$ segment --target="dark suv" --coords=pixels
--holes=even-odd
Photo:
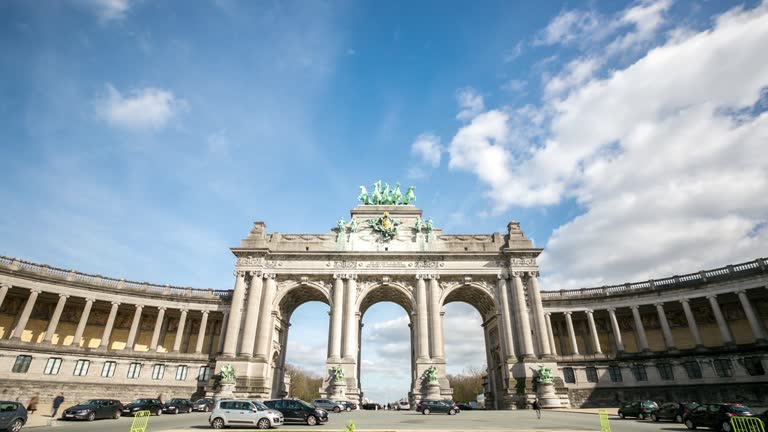
[[[105,418],[114,419],[120,418],[122,406],[120,402],[116,400],[106,399],[93,399],[80,402],[78,405],[65,409],[62,414],[61,419],[66,420],[85,420],[92,421]]]
[[[189,413],[193,412],[193,406],[192,402],[186,399],[172,399],[165,403],[162,409],[164,413],[170,414]]]
[[[619,417],[623,419],[626,417],[636,417],[642,420],[649,416],[652,411],[658,409],[658,405],[654,402],[649,400],[643,401],[635,401],[624,404],[618,411]]]
[[[650,417],[653,421],[668,420],[672,420],[677,423],[683,423],[685,416],[689,414],[694,409],[700,405],[694,402],[684,402],[682,403],[672,402],[663,404],[657,409],[651,410]]]
[[[749,407],[740,404],[722,403],[705,404],[698,407],[688,414],[685,418],[685,424],[687,428],[693,430],[700,426],[713,428],[725,432],[731,432],[732,429],[730,421],[731,417],[739,417],[744,416],[751,417],[755,415]]]
[[[312,426],[328,421],[328,412],[322,409],[314,407],[305,401],[298,399],[278,399],[276,400],[268,400],[263,403],[270,408],[281,412],[284,416],[284,422],[300,422]]]
[[[431,413],[446,413],[449,415],[454,415],[458,413],[459,409],[457,405],[452,401],[442,401],[422,401],[418,403],[416,408],[416,412],[420,412],[425,415],[429,415]]]
[[[6,401],[0,401],[0,429],[12,432],[19,432],[27,421],[27,412],[24,406],[18,402]]]
[[[136,412],[141,411],[149,411],[153,415],[161,415],[163,412],[163,403],[158,399],[137,399],[128,404],[123,407],[122,414],[125,415],[135,415]]]

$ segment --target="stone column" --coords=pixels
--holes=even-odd
[[[53,335],[56,331],[62,313],[65,306],[66,301],[69,296],[64,294],[60,294],[59,299],[50,321],[44,338],[44,343],[51,343]]]
[[[163,327],[164,317],[166,309],[165,307],[159,307],[155,325],[149,348],[150,351],[154,351],[157,349],[161,331],[162,327]]]
[[[745,290],[741,289],[736,291],[739,298],[747,319],[748,320],[756,342],[766,342],[766,336],[760,321],[757,317],[751,304],[746,294]]]
[[[685,298],[679,300],[682,306],[688,323],[689,329],[691,333],[695,343],[696,348],[702,348],[703,344],[696,321],[689,304],[689,299]]]
[[[113,329],[114,323],[116,316],[120,303],[116,302],[112,302],[111,310],[102,335],[100,346],[102,348],[109,349],[109,341]]]
[[[564,312],[565,316],[567,329],[571,346],[571,354],[576,355],[580,355],[578,348],[576,337],[572,320],[572,312],[568,311],[569,312]]]
[[[594,319],[592,310],[587,310],[585,311],[587,318],[588,324],[594,350],[594,354],[602,354],[602,352],[598,335]]]
[[[431,347],[430,352],[432,360],[445,360],[444,350],[442,316],[440,303],[441,289],[439,284],[437,275],[433,275],[429,280],[429,299],[430,303],[429,314],[430,339]]]
[[[83,336],[87,323],[92,306],[95,300],[91,298],[87,298],[86,303],[81,315],[73,340],[72,345],[76,346],[80,346],[81,340]]]
[[[251,277],[246,308],[246,314],[241,344],[239,352],[242,356],[252,357],[254,349],[260,304],[262,294],[263,280],[261,272],[250,272]]]
[[[535,318],[536,330],[536,339],[540,348],[540,354],[546,356],[551,355],[548,338],[544,314],[540,292],[537,279],[537,272],[528,272],[530,287],[529,288],[531,296],[531,303]]]
[[[341,360],[342,330],[343,332],[343,300],[344,294],[343,289],[344,285],[343,280],[343,275],[337,273],[334,277],[333,300],[331,307],[330,316],[329,349],[329,357],[336,361]]]
[[[545,314],[547,330],[548,339],[550,344],[550,351],[552,355],[557,355],[556,345],[554,338],[552,325],[551,320],[551,314],[549,312]]]
[[[355,307],[357,290],[356,281],[356,275],[347,275],[346,286],[344,297],[344,307],[343,311],[344,317],[343,328],[344,334],[342,351],[344,359],[356,361],[357,357],[357,344],[358,340],[357,333],[359,324],[355,312]]]
[[[508,357],[516,357],[512,333],[511,314],[509,308],[509,302],[507,286],[506,275],[500,274],[498,276],[497,289],[502,322],[501,321],[502,335],[502,341],[505,350],[504,354]]]
[[[178,353],[180,350],[184,333],[184,329],[186,325],[187,311],[186,309],[182,309],[178,326],[174,341],[173,348],[173,353]]]
[[[522,354],[526,357],[533,357],[534,352],[530,326],[530,320],[525,300],[525,294],[523,285],[520,276],[521,276],[520,272],[513,272],[512,276],[516,307],[518,328],[520,329],[522,340]]]
[[[608,311],[615,342],[616,344],[616,348],[619,353],[624,353],[625,349],[621,332],[615,313],[615,308],[611,307],[607,309]]]
[[[721,310],[717,301],[716,295],[708,295],[707,298],[708,299],[720,330],[724,345],[733,345],[734,343],[733,337],[730,329],[727,323],[722,314]]]
[[[5,296],[6,298],[7,293],[10,288],[10,285],[6,284],[0,284],[0,306],[1,308],[3,303]]]
[[[227,329],[229,321],[229,311],[223,311],[223,317],[221,321],[220,328],[219,327],[220,333],[218,342],[217,353],[223,353],[224,344],[226,337],[227,333]]]
[[[418,350],[418,360],[429,360],[428,320],[428,310],[425,280],[424,281],[425,275],[417,275],[416,297],[417,309],[418,309],[417,318]]]
[[[202,316],[197,338],[196,342],[195,353],[200,354],[202,353],[206,330],[209,312],[207,311],[202,311]]]
[[[24,332],[30,316],[36,302],[37,297],[41,291],[37,290],[31,290],[30,295],[27,301],[19,319],[9,339],[14,339],[19,340]]]
[[[646,352],[650,351],[646,335],[639,310],[639,305],[631,305],[630,307],[632,311],[634,319],[635,327],[636,332],[639,340],[638,341],[639,346],[642,352]]]
[[[206,353],[210,354],[214,354],[214,339],[216,334],[221,331],[220,327],[221,327],[221,320],[212,319],[209,327],[208,328],[208,341],[206,349],[207,349]]]
[[[227,324],[227,330],[222,355],[228,357],[234,357],[236,353],[238,343],[243,305],[244,307],[245,285],[245,271],[235,271],[236,280],[230,311],[230,318]]]
[[[138,334],[143,309],[143,305],[135,305],[135,311],[128,337],[126,345],[126,350],[134,350],[135,345],[135,341]]]
[[[255,356],[268,362],[272,343],[271,339],[273,327],[272,316],[272,306],[276,293],[276,274],[264,274],[265,281],[264,285],[262,301],[260,305],[259,320],[256,344],[256,352]]]
[[[667,349],[671,351],[676,351],[676,348],[673,336],[670,329],[669,324],[664,311],[663,303],[655,303],[661,326],[663,335]]]

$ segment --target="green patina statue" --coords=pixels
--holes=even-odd
[[[406,193],[401,202],[402,205],[407,205],[412,202],[416,200],[415,193],[414,194],[415,186],[411,186],[407,189]]]
[[[344,379],[345,378],[343,369],[339,366],[335,366],[337,367],[333,367],[329,370],[330,374],[331,382],[334,383],[343,383]]]
[[[357,233],[359,226],[358,228],[358,223],[356,219],[354,218],[353,218],[350,225],[350,232],[353,233]]]
[[[437,368],[434,366],[430,366],[424,373],[423,377],[427,380],[427,384],[438,384],[437,373]]]
[[[427,236],[431,235],[433,231],[433,222],[431,218],[428,218],[425,225],[426,226],[426,230]]]
[[[417,234],[419,234],[421,231],[423,227],[423,219],[422,221],[421,217],[418,217],[415,223],[414,228]]]
[[[360,195],[358,196],[358,200],[359,200],[365,205],[372,205],[373,203],[365,187],[361,185],[360,188]]]
[[[402,223],[400,220],[389,217],[389,212],[384,212],[383,217],[369,219],[365,221],[373,231],[380,234],[384,241],[390,241],[398,234],[398,226]]]
[[[337,227],[338,231],[337,236],[337,241],[339,241],[343,240],[346,229],[345,228],[345,222],[343,218],[340,218],[337,223]]]
[[[551,384],[553,383],[553,379],[551,371],[551,368],[540,365],[538,371],[538,382],[544,384]]]
[[[369,194],[365,186],[359,186],[360,192],[358,199],[363,205],[407,205],[416,199],[414,192],[415,187],[410,186],[407,190],[404,196],[401,191],[399,182],[392,189],[387,182],[382,188],[382,181],[380,180],[373,184],[373,192]]]
[[[220,373],[220,383],[235,383],[236,380],[234,368],[231,364],[227,364],[221,368]]]

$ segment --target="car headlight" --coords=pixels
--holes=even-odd
[[[134,407],[130,410],[135,411],[137,411],[141,408],[139,407]]]

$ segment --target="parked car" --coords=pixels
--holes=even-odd
[[[356,402],[348,401],[336,401],[344,406],[346,411],[358,410],[358,405]]]
[[[458,407],[451,401],[422,401],[417,404],[416,411],[426,415],[433,413],[446,413],[450,415],[456,415],[459,411]]]
[[[768,410],[767,410],[758,416],[763,422],[767,427],[768,425]]]
[[[284,416],[285,422],[300,422],[312,426],[328,421],[328,412],[323,409],[314,407],[305,401],[298,399],[277,399],[275,400],[268,400],[263,403],[270,408],[281,412]]]
[[[658,405],[654,402],[649,400],[643,401],[635,401],[624,404],[618,411],[619,417],[623,419],[626,417],[636,417],[642,420],[649,416],[654,409],[658,409]]]
[[[133,416],[136,412],[141,411],[150,411],[150,414],[160,416],[163,412],[163,404],[160,400],[156,399],[148,399],[138,399],[134,400],[130,403],[124,406],[122,410],[122,415],[129,415]]]
[[[732,429],[730,421],[731,417],[744,416],[751,417],[755,415],[749,407],[740,404],[724,403],[717,403],[713,404],[703,404],[696,408],[685,417],[685,424],[687,428],[693,430],[700,426],[713,428],[725,432],[731,432]]]
[[[410,405],[409,401],[401,400],[396,403],[396,410],[410,410]]]
[[[277,426],[282,425],[284,421],[284,416],[281,412],[269,408],[265,405],[257,401],[241,400],[220,400],[215,406],[209,418],[209,423],[212,428],[217,429],[221,429],[236,425],[244,425],[249,426],[254,425],[259,429],[268,429]]]
[[[652,410],[649,417],[654,421],[667,420],[672,420],[677,423],[683,423],[685,416],[691,412],[694,409],[700,405],[694,402],[684,402],[682,403],[672,402],[663,404],[656,409]]]
[[[462,410],[472,410],[474,409],[470,404],[466,403],[456,405]]]
[[[378,404],[374,403],[363,403],[361,406],[363,410],[376,410],[380,409]]]
[[[103,419],[107,418],[114,419],[118,419],[121,415],[122,405],[119,401],[111,399],[93,399],[80,402],[79,404],[65,409],[62,413],[61,420],[84,420],[93,421],[97,419]]]
[[[10,401],[0,401],[0,429],[6,430],[10,432],[19,432],[27,421],[27,412],[25,407],[21,403]]]
[[[214,399],[208,398],[202,398],[204,399],[199,399],[193,403],[193,411],[200,411],[207,412],[212,411],[215,405]]]
[[[317,408],[320,408],[337,413],[341,412],[346,410],[346,407],[343,402],[333,401],[329,399],[317,399],[312,401],[312,405]]]
[[[193,410],[193,406],[192,402],[186,399],[172,399],[163,405],[162,412],[168,414],[191,413]]]

